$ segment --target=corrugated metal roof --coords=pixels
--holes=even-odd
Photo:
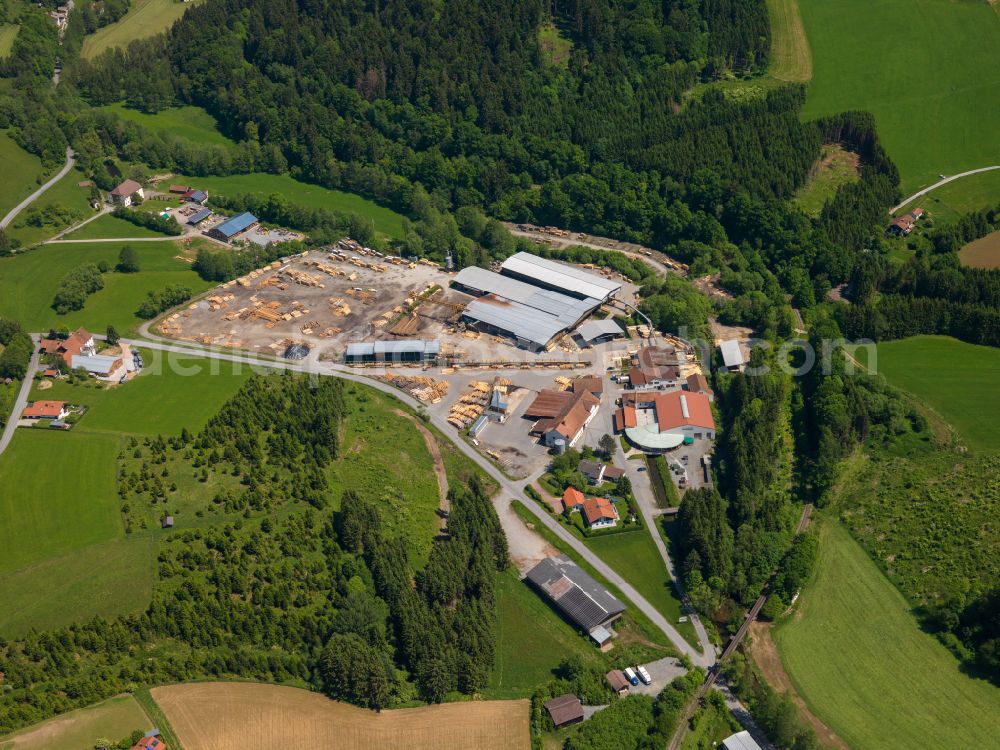
[[[600,320],[590,320],[582,324],[576,331],[584,340],[589,342],[601,337],[610,335],[621,336],[625,335],[622,329],[612,318],[608,318]]]
[[[259,220],[249,212],[245,212],[239,215],[222,222],[215,230],[227,238],[229,238],[238,234],[257,222]]]
[[[745,363],[745,360],[737,340],[727,340],[720,343],[719,347],[723,357],[724,363],[726,367],[736,367]]]
[[[347,357],[382,356],[390,356],[398,354],[422,354],[426,356],[437,356],[440,351],[440,342],[435,340],[403,340],[399,341],[385,341],[349,343],[345,352]]]
[[[100,355],[89,356],[81,355],[73,355],[71,365],[73,369],[82,367],[89,372],[95,372],[105,374],[112,372],[115,364],[121,357],[116,357]]]
[[[542,288],[477,267],[467,267],[458,272],[453,280],[456,284],[533,308],[558,318],[568,328],[572,327],[600,305],[600,301],[593,298],[580,299]]]
[[[578,268],[524,252],[519,252],[504,261],[501,267],[503,271],[536,280],[544,284],[564,289],[572,294],[595,298],[603,301],[613,294],[620,290],[622,284]]]
[[[193,225],[197,224],[206,219],[212,215],[212,209],[204,208],[198,211],[189,218],[187,223]]]
[[[575,563],[563,554],[543,559],[527,573],[527,578],[552,598],[557,607],[579,626],[587,632],[625,610],[625,606]]]
[[[374,354],[374,344],[370,342],[362,342],[360,343],[349,343],[346,350],[346,356],[350,357],[373,356]]]
[[[760,746],[753,738],[748,731],[744,730],[723,740],[722,745],[726,750],[761,750]]]
[[[567,325],[559,318],[519,303],[498,299],[494,297],[477,298],[468,304],[463,312],[463,316],[474,321],[481,322],[508,333],[517,338],[543,348],[556,336],[567,329]]]

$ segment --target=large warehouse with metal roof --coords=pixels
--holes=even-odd
[[[518,252],[505,260],[501,266],[501,272],[506,276],[516,278],[549,289],[581,298],[594,298],[602,303],[607,301],[621,290],[620,283],[569,265],[524,252]]]
[[[520,345],[533,350],[546,349],[555,337],[574,328],[601,304],[598,299],[573,297],[475,267],[468,267],[458,272],[452,283],[460,290],[479,297],[468,304],[462,316],[465,320],[481,328],[509,336]]]

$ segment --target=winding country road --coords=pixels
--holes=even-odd
[[[492,499],[501,518],[507,516],[507,507],[512,499],[520,501],[540,523],[615,586],[626,598],[664,633],[679,652],[688,655],[695,665],[709,667],[716,662],[714,649],[702,654],[690,645],[667,619],[627,581],[564,527],[552,518],[549,513],[523,492],[532,479],[511,480],[464,440],[452,440],[458,449],[490,475],[502,490]],[[390,395],[414,409],[421,409],[421,403],[391,385],[357,374],[345,366],[328,362],[310,362],[302,363],[262,358],[249,353],[223,352],[189,343],[179,344],[147,339],[121,339],[131,345],[184,356],[199,357],[246,364],[259,367],[338,377],[374,388]],[[449,435],[450,426],[441,415],[429,415],[430,421],[445,435]],[[139,329],[141,335],[153,337],[146,324]]]
[[[72,149],[67,146],[66,153],[66,161],[61,170],[33,193],[26,198],[8,213],[0,222],[0,230],[5,229],[13,220],[16,216],[67,174],[75,166],[75,155]]]
[[[26,406],[35,375],[40,365],[40,336],[32,335],[34,348],[25,377],[22,383],[17,397],[14,402],[10,417],[0,437],[0,455],[4,452],[10,443],[15,433],[20,416]]]
[[[944,178],[940,180],[936,183],[915,193],[896,206],[891,209],[889,213],[894,213],[920,197],[946,184],[965,177],[994,170],[1000,169],[1000,165],[995,165],[971,170]]]

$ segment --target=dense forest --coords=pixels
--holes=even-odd
[[[158,517],[181,501],[195,523],[164,536],[159,547],[156,593],[145,612],[108,621],[103,618],[0,643],[0,670],[4,675],[4,697],[0,704],[0,734],[124,691],[131,686],[213,677],[258,679],[312,686],[342,700],[377,709],[417,698],[438,702],[451,692],[472,693],[483,688],[494,663],[495,579],[497,570],[507,566],[506,542],[491,504],[474,478],[454,486],[447,535],[434,543],[427,564],[415,571],[404,541],[384,532],[376,506],[351,491],[335,499],[326,474],[342,450],[338,435],[349,395],[341,381],[285,375],[253,377],[199,433],[133,440],[121,453],[121,507],[131,533],[141,533],[148,516]],[[193,472],[205,492],[177,490]]]

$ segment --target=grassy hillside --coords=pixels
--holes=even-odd
[[[876,3],[865,0],[843,0],[834,4],[823,0],[800,0],[800,7],[813,58],[813,76],[804,113],[808,118],[857,108],[875,113],[882,141],[901,170],[904,195],[935,181],[939,173],[950,174],[999,162],[1000,132],[994,125],[1000,117],[1000,19],[987,2],[953,2],[949,0],[886,0]]]
[[[797,612],[777,627],[774,634],[787,672],[810,709],[857,750],[897,750],[902,747],[923,747],[947,750],[992,746],[1000,729],[1000,689],[962,674],[954,657],[930,635],[920,631],[906,601],[840,524],[830,521],[823,523],[817,573],[801,594]]]
[[[18,319],[28,330],[41,331],[64,326],[71,328],[83,326],[102,333],[110,323],[123,335],[143,321],[135,315],[135,311],[148,292],[174,284],[182,284],[197,292],[211,287],[193,272],[190,264],[176,258],[184,248],[177,242],[140,242],[133,245],[139,256],[140,272],[132,274],[104,273],[105,288],[88,297],[84,309],[60,316],[51,309],[52,300],[61,279],[67,272],[83,263],[105,261],[113,268],[123,243],[113,241],[105,243],[92,243],[47,245],[11,258],[0,258],[0,314]]]
[[[18,25],[12,24],[2,24],[0,27],[0,58],[7,56],[11,50],[19,29]]]
[[[82,52],[84,58],[92,58],[111,48],[126,47],[130,41],[149,37],[167,30],[175,21],[181,17],[189,5],[177,0],[132,0],[130,9],[122,19],[100,29],[93,34],[85,37]],[[191,0],[196,3],[201,0]]]
[[[96,738],[103,737],[117,742],[139,729],[146,731],[152,727],[150,720],[134,698],[126,695],[112,698],[90,707],[65,714],[21,731],[0,740],[0,750],[51,750],[55,748],[75,750],[92,747]]]
[[[403,239],[402,216],[391,209],[383,207],[358,195],[312,185],[298,181],[287,175],[257,174],[217,177],[173,177],[168,182],[181,182],[220,193],[233,195],[243,193],[251,193],[265,196],[275,193],[281,194],[291,203],[312,207],[324,208],[365,217],[373,221],[376,231],[395,239]]]
[[[201,143],[231,144],[233,142],[221,133],[214,118],[203,109],[195,106],[172,107],[155,114],[147,114],[127,107],[119,103],[102,107],[100,109],[113,112],[123,119],[137,123],[151,129],[163,131]]]
[[[918,205],[928,211],[928,215],[936,221],[953,221],[963,214],[1000,204],[1000,170],[993,170],[963,178],[947,184],[918,199],[907,204],[899,213],[909,210]]]
[[[38,157],[23,150],[14,142],[7,130],[0,130],[0,161],[4,166],[4,179],[0,181],[0,219],[22,200],[38,188],[38,181],[45,171]],[[4,31],[0,28],[0,55],[3,54],[2,44],[4,40]]]
[[[931,407],[958,430],[961,441],[976,450],[1000,450],[1000,404],[996,397],[997,384],[1000,380],[1000,349],[972,345],[944,336],[920,336],[878,344],[878,371],[894,385],[913,394],[919,402]]]
[[[8,229],[8,235],[13,239],[19,240],[24,248],[49,238],[76,222],[93,215],[94,211],[89,204],[89,188],[78,186],[86,177],[80,170],[74,169],[52,186],[17,217]],[[35,213],[45,218],[45,223],[32,222],[32,217]],[[24,197],[33,190],[27,190]]]
[[[858,180],[859,156],[836,145],[830,145],[824,147],[820,158],[807,181],[794,197],[794,202],[809,215],[818,217],[826,203],[833,198],[839,188],[843,185]]]

